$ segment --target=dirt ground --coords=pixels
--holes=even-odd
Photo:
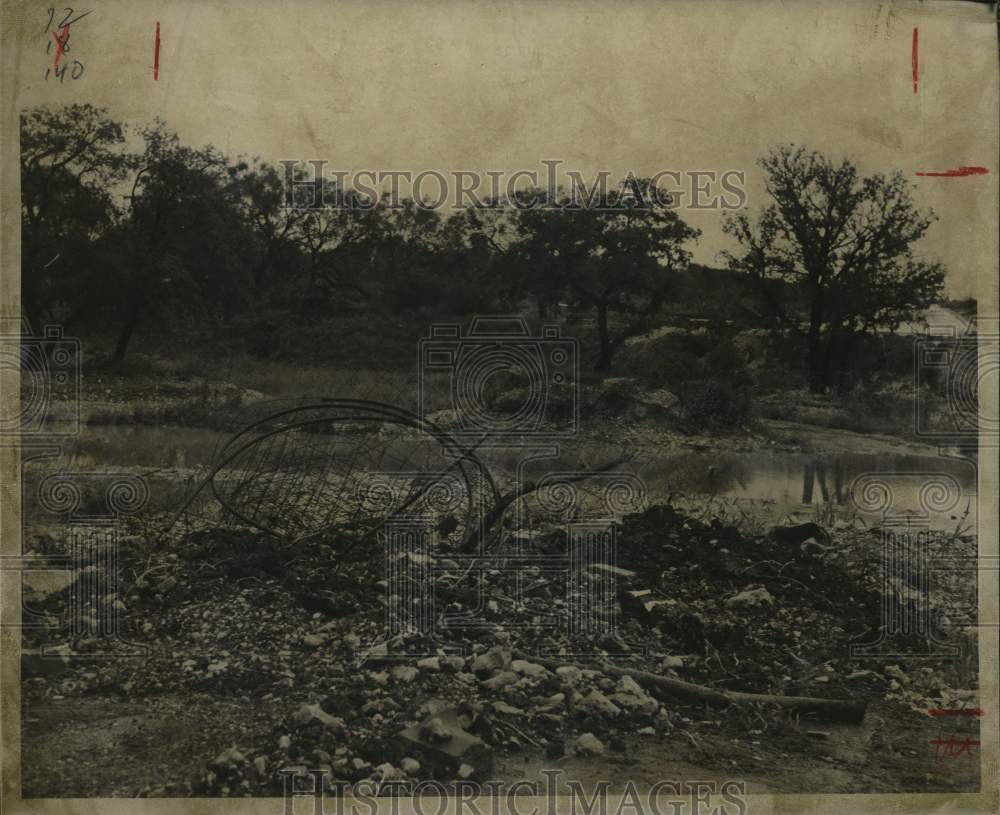
[[[978,790],[980,757],[977,747],[952,755],[931,741],[954,734],[978,740],[978,729],[966,718],[942,724],[938,719],[902,714],[891,706],[871,708],[863,725],[821,725],[829,736],[750,737],[729,733],[710,723],[692,725],[682,734],[625,737],[609,755],[597,757],[571,755],[552,760],[540,752],[499,756],[492,778],[498,781],[536,780],[544,787],[543,769],[560,769],[566,779],[611,779],[613,791],[629,778],[640,789],[663,779],[745,780],[748,793],[972,792]],[[134,796],[156,790],[162,795],[188,794],[190,780],[201,775],[209,759],[231,746],[264,740],[273,730],[270,711],[258,705],[210,695],[167,695],[132,702],[106,697],[54,700],[25,710],[22,783],[24,797]]]

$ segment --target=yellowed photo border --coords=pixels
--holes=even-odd
[[[341,157],[370,139],[378,144],[368,155],[393,167],[407,161],[415,170],[434,161],[432,131],[448,127],[452,160],[503,163],[518,144],[505,117],[523,105],[527,119],[540,128],[536,107],[548,104],[550,127],[524,149],[543,159],[559,144],[576,151],[577,162],[618,161],[617,142],[680,154],[685,140],[753,142],[762,117],[796,116],[804,120],[799,132],[786,132],[790,142],[815,136],[820,147],[843,140],[845,150],[876,167],[883,161],[912,170],[944,170],[973,156],[988,167],[990,198],[964,201],[959,211],[949,211],[947,197],[933,203],[940,215],[935,248],[949,267],[975,281],[981,316],[998,317],[998,298],[998,54],[996,9],[986,4],[932,0],[928,2],[682,1],[492,2],[403,4],[378,0],[201,2],[174,0],[88,3],[95,13],[81,25],[79,54],[88,51],[88,73],[77,85],[46,83],[41,77],[44,46],[38,32],[49,4],[2,0],[0,90],[0,207],[2,211],[0,299],[3,318],[20,316],[18,111],[40,102],[91,101],[123,116],[147,120],[157,111],[182,132],[197,118],[215,117],[216,144],[234,154],[256,150],[270,157]],[[1000,812],[1000,686],[996,571],[979,570],[981,705],[981,793],[960,795],[751,795],[748,812]],[[255,813],[280,815],[281,799],[20,799],[20,735],[19,631],[2,628],[2,812],[134,813],[141,812]],[[3,556],[20,553],[19,449],[6,444],[0,448],[0,536]],[[981,558],[998,557],[997,448],[982,444],[979,474],[979,545]],[[696,95],[664,98],[659,108],[646,107],[661,84],[644,49],[659,30],[679,74],[687,72]],[[395,61],[402,72],[427,65],[428,99],[406,98],[405,87],[373,88],[385,64]],[[565,62],[554,67],[540,50],[547,38],[574,38],[587,29],[601,31],[600,72],[587,48],[559,50]],[[508,68],[492,64],[476,77],[471,55],[491,37],[505,42]],[[705,109],[729,104],[730,133],[700,133],[697,124]],[[436,121],[451,109],[441,99],[450,95],[469,103],[480,92],[503,102],[465,108],[463,121]],[[922,87],[916,95],[908,77],[910,31],[921,30]],[[3,619],[19,616],[16,575],[0,574]],[[380,127],[405,127],[414,132],[411,155],[376,134]],[[160,77],[150,81],[153,20],[164,25]],[[789,46],[778,54],[757,50],[757,39],[778,27]],[[337,156],[311,125],[344,125],[353,119],[354,129],[339,130]],[[4,367],[1,394],[8,406],[20,398],[17,374]],[[718,99],[700,95],[713,62],[718,64]],[[714,30],[719,39],[693,39],[680,46],[673,32]],[[372,93],[380,97],[385,119],[370,120]],[[524,800],[520,810],[545,812],[549,802]],[[986,396],[996,416],[998,393]],[[888,96],[880,88],[887,82],[897,88]]]

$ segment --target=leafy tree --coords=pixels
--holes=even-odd
[[[304,208],[286,206],[284,181],[280,171],[271,164],[256,162],[251,164],[240,162],[231,169],[242,218],[254,238],[253,287],[258,298],[287,282],[294,274],[301,258],[295,238],[300,222],[305,216]]]
[[[515,281],[516,265],[509,250],[516,221],[510,210],[488,199],[483,205],[471,205],[445,219],[437,233],[434,249],[434,258],[441,289],[440,300],[449,314],[469,314],[511,309],[522,296]]]
[[[251,289],[247,251],[249,230],[241,215],[239,186],[233,182],[237,174],[223,155],[210,146],[198,150],[181,145],[177,136],[159,122],[143,131],[145,151],[131,161],[133,175],[126,213],[109,252],[108,276],[99,288],[109,296],[108,307],[121,326],[114,354],[116,361],[123,359],[135,330],[148,318],[179,321],[228,319],[241,307]]]
[[[22,233],[22,308],[35,330],[40,330],[42,319],[54,316],[53,311],[59,304],[73,305],[74,282],[96,264],[96,242],[114,227],[117,215],[116,201],[111,190],[123,179],[127,169],[127,155],[122,148],[125,137],[125,128],[108,117],[106,111],[87,104],[74,104],[57,109],[41,107],[23,113],[20,124]]]
[[[370,302],[378,294],[373,250],[385,233],[383,212],[379,202],[374,202],[352,190],[344,189],[333,179],[319,179],[312,188],[300,184],[293,189],[298,214],[288,234],[304,264],[303,278],[299,281],[297,309],[306,317],[328,312],[331,307]]]
[[[939,298],[945,273],[939,263],[916,260],[911,249],[934,220],[933,212],[920,212],[911,200],[910,185],[899,172],[862,178],[848,160],[837,162],[802,147],[780,146],[759,161],[767,175],[767,191],[774,202],[765,207],[755,225],[744,212],[726,219],[724,229],[741,243],[742,254],[726,253],[731,268],[747,274],[758,282],[776,322],[805,339],[809,388],[813,393],[844,385],[847,355],[859,335],[881,329],[894,330]],[[767,284],[776,280],[789,282],[802,297],[803,308],[776,295],[783,291]]]
[[[556,204],[520,210],[518,239],[510,248],[527,275],[524,285],[533,294],[541,314],[562,294],[568,298],[575,309],[592,311],[596,319],[599,343],[597,371],[609,371],[614,354],[626,339],[648,329],[667,296],[675,274],[686,267],[691,257],[683,245],[701,234],[686,224],[677,214],[666,194],[653,186],[649,180],[631,178],[617,190],[608,190],[583,205],[558,192]]]
[[[608,193],[603,208],[593,210],[599,228],[589,261],[571,281],[571,289],[576,293],[578,305],[593,308],[596,313],[600,346],[597,371],[610,370],[613,354],[627,338],[649,330],[653,318],[661,308],[673,282],[673,274],[687,267],[691,255],[683,246],[700,235],[700,231],[687,225],[648,179],[633,179],[631,183]],[[609,316],[613,312],[623,323],[614,334],[609,325]]]
[[[571,208],[571,201],[560,191],[550,192],[536,188],[522,191],[518,194],[515,208],[509,208],[516,220],[516,238],[509,246],[507,267],[512,290],[533,300],[540,319],[548,318],[550,311],[566,298],[575,274],[580,274],[595,248],[596,232],[599,228],[597,221],[578,208]]]

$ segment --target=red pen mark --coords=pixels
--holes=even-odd
[[[963,177],[975,175],[983,175],[988,174],[989,170],[987,168],[979,166],[961,166],[957,168],[938,172],[916,172],[915,175],[925,177]]]
[[[980,747],[980,741],[966,737],[959,742],[957,734],[952,734],[946,739],[939,738],[930,740],[930,744],[936,747],[935,755],[939,758],[945,756],[956,758],[965,753],[971,754],[971,747]]]
[[[918,91],[919,72],[918,57],[918,28],[914,26],[912,38],[912,52],[911,59],[912,75],[913,91],[916,95]]]
[[[56,43],[56,51],[54,61],[54,69],[58,70],[60,60],[65,50],[69,37],[69,31],[70,27],[68,24],[63,26],[60,33],[52,32],[52,35]]]
[[[927,711],[930,716],[935,717],[968,716],[973,716],[980,717],[985,715],[985,711],[979,708],[966,708],[952,709],[932,708]]]
[[[154,66],[153,68],[154,80],[158,80],[160,44],[160,24],[158,20],[156,23],[154,49]]]

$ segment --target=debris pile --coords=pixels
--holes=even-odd
[[[559,526],[509,536],[497,550],[475,556],[439,551],[421,557],[411,583],[388,581],[384,552],[373,544],[366,557],[342,558],[335,537],[317,536],[291,547],[249,530],[205,530],[184,539],[174,551],[152,550],[122,563],[124,637],[113,649],[147,648],[141,659],[72,660],[58,672],[26,678],[27,697],[40,700],[95,692],[141,699],[172,691],[211,695],[269,711],[273,727],[265,737],[206,756],[204,776],[188,780],[194,794],[281,794],[286,778],[321,770],[327,782],[487,779],[499,755],[570,756],[628,755],[637,739],[659,739],[695,726],[711,703],[736,737],[747,734],[747,723],[724,712],[734,699],[756,709],[754,722],[816,719],[814,708],[785,709],[746,694],[927,706],[947,702],[957,679],[934,670],[909,677],[899,668],[851,658],[850,645],[878,635],[882,600],[872,562],[875,537],[856,529],[834,532],[835,551],[821,556],[717,522],[702,523],[664,505],[624,519],[608,557],[581,565],[566,554],[573,542]],[[92,635],[72,642],[75,655],[110,647]],[[49,596],[43,611],[56,616],[67,603],[68,590]],[[40,635],[27,632],[25,646],[41,648]]]

